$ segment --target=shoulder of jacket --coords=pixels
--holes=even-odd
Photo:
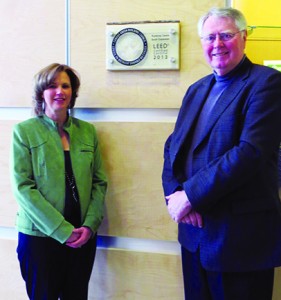
[[[17,127],[28,127],[32,125],[37,125],[35,124],[41,123],[41,122],[38,117],[34,117],[23,121],[16,124]]]
[[[281,79],[281,72],[271,67],[263,65],[257,64],[252,64],[252,68],[253,72],[264,73],[262,74],[269,75],[276,75],[280,77]]]
[[[93,131],[95,132],[96,130],[94,125],[93,124],[83,120],[76,118],[73,117],[72,120],[72,125],[73,127],[78,129],[78,130],[80,129],[88,131]]]
[[[27,120],[21,122],[15,125],[14,130],[20,137],[31,145],[29,146],[35,146],[44,142],[48,139],[48,136],[49,132],[47,127],[46,126],[39,117],[34,117],[36,118],[31,118]]]
[[[28,132],[32,132],[40,130],[40,128],[41,128],[45,127],[39,117],[34,117],[21,122],[14,125],[14,130],[18,132],[21,131]]]

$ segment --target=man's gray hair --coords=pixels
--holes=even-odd
[[[239,31],[246,30],[247,28],[247,22],[243,14],[238,10],[233,8],[227,7],[223,8],[214,8],[210,9],[207,13],[200,18],[198,22],[198,32],[199,36],[202,36],[202,32],[205,21],[211,16],[215,16],[221,18],[228,18],[232,19],[235,23]]]

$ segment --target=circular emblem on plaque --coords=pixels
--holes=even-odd
[[[112,53],[115,59],[120,63],[124,65],[130,66],[135,65],[142,61],[145,57],[147,53],[147,42],[146,38],[142,32],[134,28],[125,28],[117,33],[114,37],[112,44]]]

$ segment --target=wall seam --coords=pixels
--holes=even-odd
[[[71,62],[70,57],[70,0],[65,0],[65,56],[66,54],[65,61],[66,65],[69,65],[69,67]]]

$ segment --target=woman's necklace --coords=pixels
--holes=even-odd
[[[71,188],[73,197],[76,202],[78,202],[78,198],[76,192],[76,186],[75,181],[74,174],[72,174],[71,180],[67,172],[65,172],[66,177],[70,187]]]

